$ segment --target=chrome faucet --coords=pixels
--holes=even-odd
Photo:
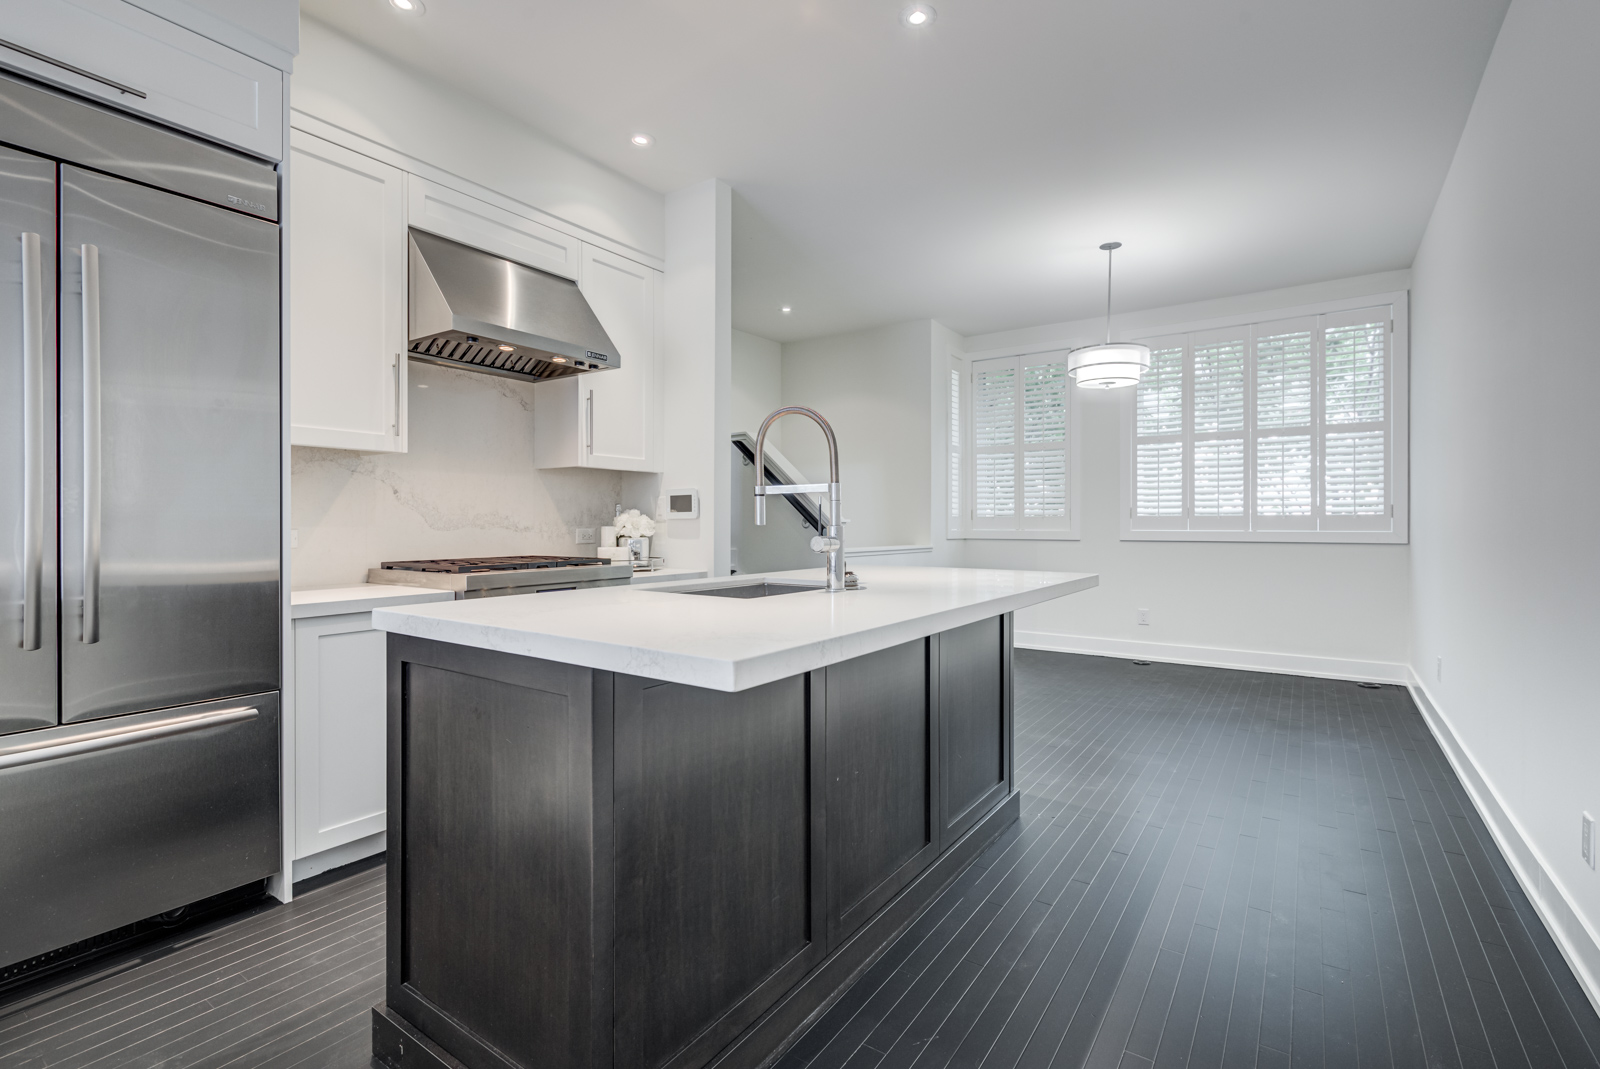
[[[855,588],[853,583],[847,585],[840,513],[840,486],[836,438],[828,421],[813,409],[801,406],[788,406],[777,409],[765,418],[758,432],[755,451],[756,482],[755,489],[755,524],[766,524],[766,499],[769,494],[789,495],[828,493],[829,502],[824,533],[811,539],[811,549],[827,555],[827,591],[834,592]],[[769,427],[779,418],[788,414],[801,414],[816,422],[826,436],[829,454],[829,483],[793,484],[768,487],[764,462],[764,441]]]

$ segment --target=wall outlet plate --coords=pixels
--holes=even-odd
[[[1136,609],[1136,624],[1140,626],[1148,626],[1150,622],[1149,615],[1150,611],[1146,608]]]
[[[574,543],[582,545],[593,544],[597,541],[595,528],[581,527],[575,528],[575,534]]]

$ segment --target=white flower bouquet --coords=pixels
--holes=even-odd
[[[656,524],[653,518],[643,514],[637,509],[630,509],[617,516],[614,521],[616,533],[619,539],[628,538],[648,538],[656,533]]]

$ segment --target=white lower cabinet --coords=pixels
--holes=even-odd
[[[661,272],[585,243],[581,255],[578,285],[621,355],[622,367],[540,384],[535,391],[535,459],[538,467],[584,467],[645,472],[660,470],[655,394],[659,362]]]
[[[292,130],[289,213],[291,444],[380,452],[406,451],[407,257],[405,175],[400,169],[299,130]]]
[[[294,763],[294,858],[299,861],[379,834],[386,829],[386,634],[372,629],[369,611],[295,620]]]

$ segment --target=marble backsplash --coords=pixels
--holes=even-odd
[[[365,583],[367,569],[385,560],[485,555],[574,553],[593,549],[574,543],[574,528],[602,526],[610,521],[616,504],[653,512],[660,485],[660,475],[577,469],[538,469],[533,460],[533,384],[413,362],[409,366],[409,452],[397,455],[294,446],[291,471],[291,524],[298,544],[291,551],[290,585],[296,589]]]

